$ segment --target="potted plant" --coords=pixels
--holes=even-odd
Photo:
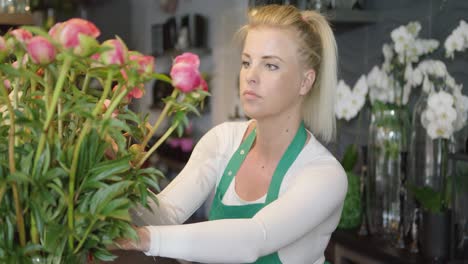
[[[106,248],[118,237],[137,237],[130,223],[129,209],[139,204],[145,206],[148,199],[155,199],[149,188],[158,190],[158,179],[163,176],[158,169],[144,166],[145,162],[158,147],[175,131],[182,133],[188,122],[187,113],[196,112],[207,94],[207,87],[198,70],[199,60],[195,54],[185,53],[175,58],[170,76],[154,73],[154,58],[134,51],[128,51],[124,42],[118,38],[99,43],[96,39],[100,32],[91,22],[76,18],[54,25],[48,33],[37,27],[25,27],[11,31],[0,37],[0,195],[0,263],[84,263],[86,259],[109,260],[114,258]],[[164,99],[165,106],[154,126],[147,121],[148,116],[131,111],[128,106],[130,102],[144,93],[144,83],[152,79],[157,79],[170,83],[174,88],[170,96]],[[169,117],[173,120],[171,125],[152,146],[147,145],[164,119]]]

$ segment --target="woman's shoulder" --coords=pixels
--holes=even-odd
[[[314,169],[318,167],[327,167],[335,170],[340,174],[345,174],[344,169],[341,164],[336,158],[322,143],[312,136],[309,142],[304,149],[302,154],[301,167],[305,169]]]

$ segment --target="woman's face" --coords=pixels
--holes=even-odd
[[[305,70],[300,62],[298,52],[298,45],[296,41],[297,36],[293,32],[289,30],[266,27],[262,27],[249,30],[246,37],[242,54],[242,63],[240,73],[240,96],[243,108],[246,115],[252,118],[259,119],[274,116],[283,113],[298,110],[300,110],[301,98],[308,90],[307,74]]]

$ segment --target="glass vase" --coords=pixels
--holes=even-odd
[[[418,188],[424,187],[428,187],[440,195],[441,199],[442,211],[450,207],[448,196],[450,194],[449,187],[450,189],[448,176],[450,170],[449,165],[449,154],[453,148],[452,139],[438,138],[432,139],[425,128],[423,114],[427,107],[428,103],[428,94],[423,91],[413,108],[411,131],[411,142],[409,163],[410,165],[408,177],[408,184]],[[408,191],[408,198],[405,202],[405,210],[404,214],[411,218],[415,217],[414,212],[419,211],[424,212],[428,208],[422,208],[421,201],[417,202],[412,193]],[[412,223],[404,223],[408,230]],[[414,209],[419,208],[419,210]]]
[[[402,106],[383,104],[377,104],[372,108],[371,120],[369,130],[368,156],[369,168],[369,175],[367,183],[367,195],[368,223],[371,234],[378,235],[386,239],[396,243],[401,217],[401,187],[405,177],[405,173],[402,169],[405,163],[403,159],[408,150],[408,142],[410,123],[407,108]]]

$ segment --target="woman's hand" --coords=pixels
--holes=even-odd
[[[117,249],[130,250],[135,250],[145,252],[149,250],[150,246],[150,233],[148,229],[144,227],[135,227],[139,239],[136,241],[133,240],[128,238],[122,238],[115,241],[116,245],[117,245]]]

